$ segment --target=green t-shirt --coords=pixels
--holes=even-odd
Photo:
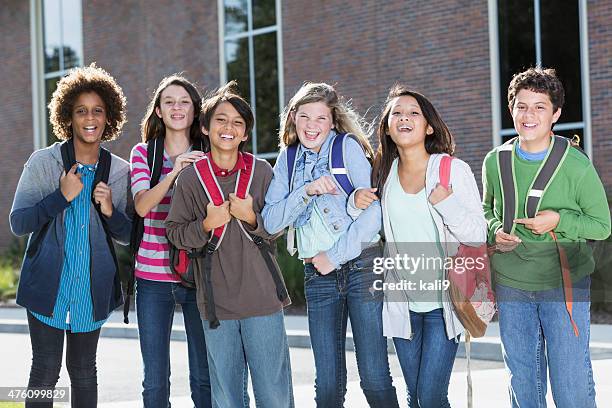
[[[604,188],[592,163],[577,149],[571,148],[541,200],[539,210],[553,210],[560,214],[559,224],[554,230],[559,240],[566,250],[571,269],[572,279],[576,281],[592,273],[594,269],[594,262],[591,249],[586,243],[586,239],[601,240],[610,236],[610,212]],[[523,241],[512,252],[496,253],[491,257],[491,264],[497,283],[519,289],[533,291],[545,290],[560,287],[562,283],[562,279],[557,248],[550,234],[537,235],[521,224],[516,224],[514,234]],[[495,234],[502,225],[503,208],[501,187],[498,173],[497,154],[495,149],[486,156],[483,166],[483,206],[488,225],[488,243],[495,244]],[[525,218],[525,202],[528,191],[542,161],[526,161],[514,155],[514,169],[516,184],[518,218]]]

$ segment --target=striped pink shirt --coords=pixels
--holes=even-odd
[[[164,224],[170,208],[172,189],[170,189],[158,205],[149,212],[144,219],[144,234],[136,257],[135,276],[139,278],[156,281],[173,282],[180,282],[180,278],[173,274],[169,266],[169,247]],[[130,161],[131,167],[131,189],[134,196],[141,191],[150,189],[150,182],[151,174],[147,164],[147,144],[139,143],[132,149]],[[173,169],[173,164],[164,150],[163,164],[160,181],[164,179]]]

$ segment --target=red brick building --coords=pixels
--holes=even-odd
[[[512,73],[536,63],[556,68],[566,87],[566,107],[556,130],[564,135],[580,134],[585,149],[593,159],[608,192],[612,193],[612,100],[612,0],[560,0],[553,3],[536,0],[433,0],[429,1],[245,0],[3,0],[0,10],[0,89],[2,93],[0,115],[0,140],[4,161],[0,171],[5,193],[0,196],[0,249],[6,248],[12,240],[8,224],[10,205],[23,164],[33,150],[44,146],[54,140],[48,131],[46,105],[57,81],[71,67],[95,62],[114,75],[128,98],[128,121],[121,138],[109,147],[126,159],[132,146],[139,140],[139,124],[153,89],[163,76],[181,71],[205,89],[211,89],[230,79],[238,79],[242,92],[256,109],[257,127],[252,150],[263,157],[274,158],[279,110],[304,81],[324,81],[336,84],[341,93],[352,100],[355,107],[371,121],[379,111],[387,90],[396,81],[401,81],[423,92],[432,100],[455,135],[460,157],[468,161],[479,178],[481,162],[487,151],[513,133],[504,93]]]

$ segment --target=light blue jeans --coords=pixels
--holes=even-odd
[[[510,375],[510,399],[513,408],[546,408],[547,378],[547,370],[550,377],[552,394],[557,408],[592,408],[596,406],[593,376],[589,350],[590,320],[590,276],[573,283],[573,318],[579,330],[579,337],[575,336],[566,308],[562,288],[543,291],[525,291],[501,285],[495,286],[499,313],[499,321],[504,360]]]
[[[264,408],[293,408],[294,404],[289,349],[285,329],[283,312],[280,311],[270,315],[247,318],[239,320],[220,320],[220,327],[211,330],[208,321],[202,320],[206,338],[212,393],[213,407],[224,408],[238,408],[249,407],[249,399],[247,391],[248,373],[250,369],[256,406]]]

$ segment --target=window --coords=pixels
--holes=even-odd
[[[265,158],[273,158],[277,155],[279,119],[280,111],[283,105],[282,69],[281,56],[282,51],[279,20],[280,22],[280,0],[219,0],[220,16],[220,46],[221,80],[223,84],[231,80],[236,80],[241,94],[250,104],[255,114],[255,125],[252,138],[247,146],[255,155]]]
[[[559,121],[554,127],[555,133],[569,137],[576,135],[580,137],[581,143],[589,153],[588,76],[586,48],[586,27],[581,18],[586,14],[586,0],[493,0],[497,6],[498,63],[497,72],[493,72],[499,79],[497,90],[498,94],[495,103],[499,104],[498,135],[494,137],[495,144],[503,142],[516,135],[507,105],[507,88],[513,75],[531,66],[538,65],[555,69],[564,86],[565,92],[565,104]]]
[[[83,46],[81,0],[44,0],[38,5],[40,14],[40,32],[39,36],[42,47],[36,47],[41,55],[37,62],[39,66],[36,71],[41,73],[43,82],[39,102],[44,107],[38,112],[44,112],[46,120],[39,121],[42,125],[40,132],[41,146],[52,144],[56,139],[48,119],[49,115],[47,106],[57,86],[57,82],[72,68],[83,64]]]

